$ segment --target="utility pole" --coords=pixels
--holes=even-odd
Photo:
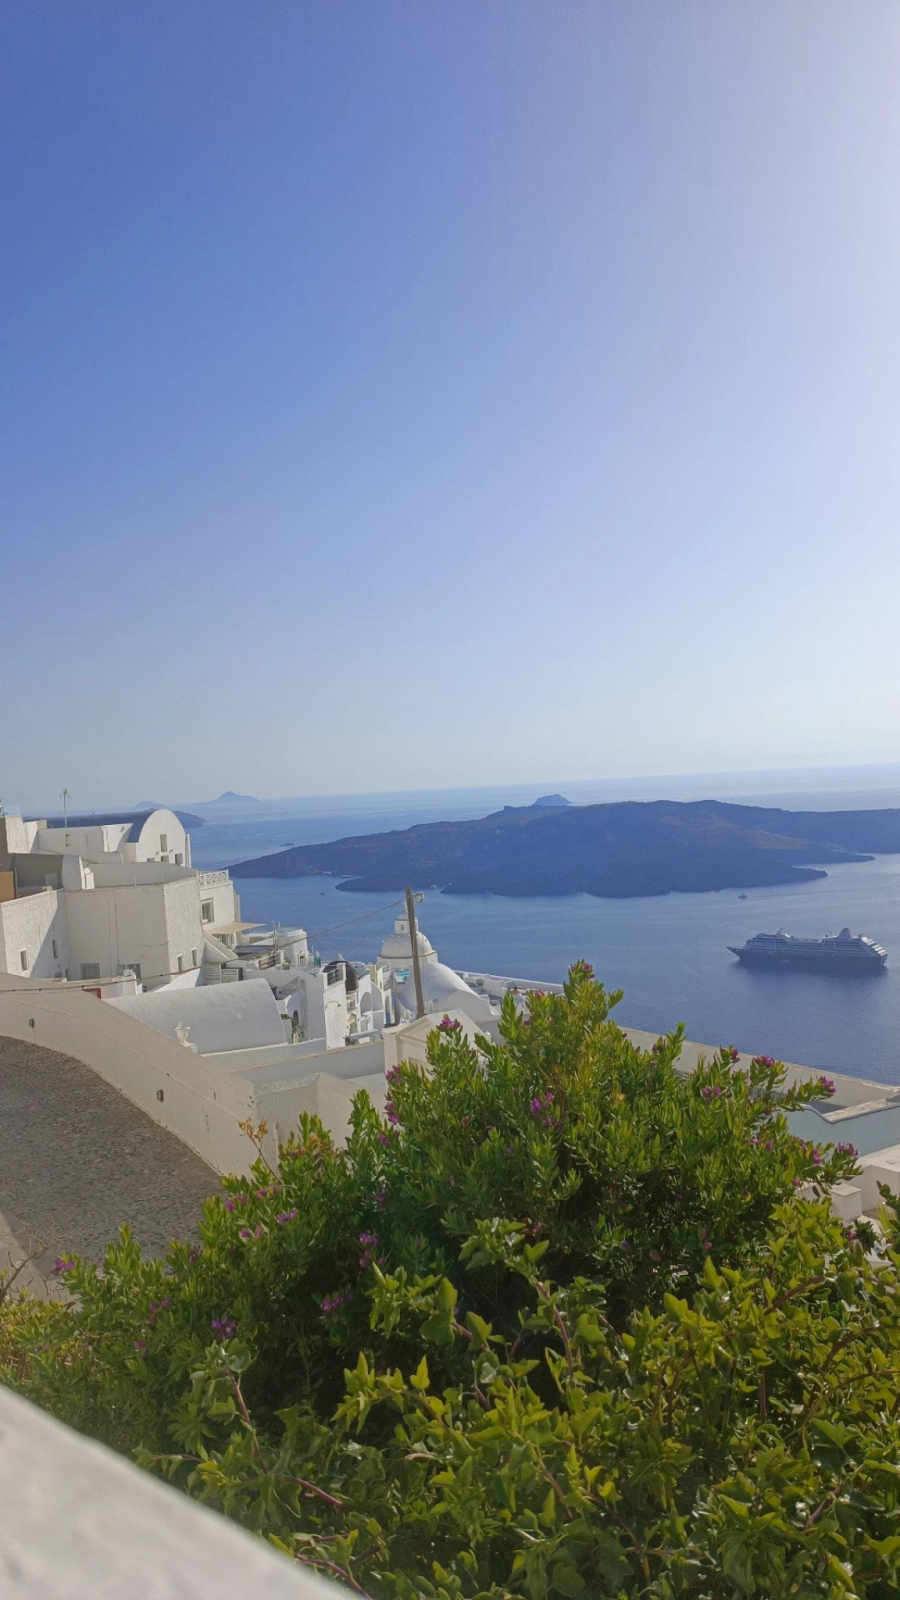
[[[407,886],[405,893],[408,917],[417,1008],[417,1016],[420,1020],[425,1014],[425,1007],[420,964],[417,934],[417,924],[415,908],[415,898],[412,888]]]
[[[63,803],[64,815],[64,828],[67,828],[67,803],[70,796],[67,788],[64,788],[61,792],[60,797]]]

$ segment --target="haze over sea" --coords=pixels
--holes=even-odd
[[[725,1043],[828,1069],[900,1084],[900,855],[883,855],[866,864],[830,867],[827,876],[808,885],[738,890],[609,901],[588,896],[516,898],[427,894],[420,921],[445,962],[457,968],[559,982],[572,959],[586,957],[607,987],[625,989],[617,1020],[658,1032],[684,1021],[688,1037],[714,1045]],[[527,805],[540,794],[559,791],[577,804],[628,799],[715,799],[804,810],[860,809],[900,806],[900,765],[580,782],[263,802],[193,832],[194,866],[224,866],[293,845],[410,826],[414,823],[482,816],[506,804]],[[303,925],[323,955],[372,960],[397,911],[388,908],[391,895],[340,892],[334,879],[243,879],[239,888],[245,919]],[[875,938],[889,950],[887,969],[870,977],[753,971],[741,966],[726,948],[764,930],[818,936],[846,925]]]

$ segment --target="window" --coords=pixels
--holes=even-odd
[[[98,980],[100,977],[100,968],[99,964],[89,963],[82,963],[80,968],[82,980]]]
[[[183,955],[178,955],[177,960],[177,969],[180,974],[184,971],[184,959]]]
[[[133,972],[136,980],[140,983],[141,981],[141,964],[138,962],[129,962],[127,964]]]
[[[201,920],[206,923],[212,923],[214,916],[214,904],[212,900],[201,901]]]
[[[195,947],[191,952],[191,964],[194,969],[198,966],[198,952]]]
[[[166,834],[160,834],[160,853],[165,854],[168,850],[168,840]]]
[[[184,858],[183,853],[175,853],[174,861],[176,865],[181,866],[184,864]]]
[[[20,951],[20,965],[23,972],[28,970],[28,958],[26,949],[25,950]]]
[[[52,952],[52,956],[54,960],[58,959],[59,953],[57,940],[54,938],[51,942]]]

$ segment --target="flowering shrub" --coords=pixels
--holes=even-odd
[[[680,1031],[639,1052],[609,1018],[611,997],[579,963],[561,995],[532,996],[526,1017],[507,998],[500,1042],[470,1046],[458,1026],[438,1027],[429,1042],[430,1070],[405,1063],[392,1073],[385,1117],[360,1093],[344,1151],[310,1118],[282,1150],[277,1172],[258,1160],[250,1180],[230,1178],[204,1209],[197,1244],[172,1244],[165,1261],[145,1261],[125,1229],[99,1269],[69,1256],[59,1260],[70,1302],[41,1304],[8,1296],[0,1305],[0,1368],[7,1381],[70,1423],[124,1450],[304,1561],[378,1600],[553,1600],[562,1596],[895,1596],[900,1582],[900,1426],[896,1398],[900,1348],[899,1256],[874,1257],[870,1223],[846,1231],[829,1214],[827,1187],[856,1171],[853,1147],[819,1149],[792,1136],[783,1113],[828,1093],[820,1082],[788,1091],[778,1064],[760,1056],[743,1072],[725,1049],[687,1078],[676,1071]]]

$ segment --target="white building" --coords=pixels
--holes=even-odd
[[[190,865],[190,839],[173,811],[159,810],[134,818],[60,827],[15,816],[0,816],[0,971],[20,976],[104,984],[130,970],[145,988],[169,984],[193,985],[202,982],[205,962],[228,959],[229,952],[216,933],[238,926],[239,906],[228,873],[197,873]]]
[[[484,1022],[496,1014],[489,997],[473,989],[462,976],[441,962],[428,937],[418,928],[417,939],[421,980],[426,1014],[438,1014],[455,1010],[461,1011],[474,1021]],[[393,989],[395,1021],[405,1021],[417,1016],[417,1001],[412,959],[412,944],[408,917],[403,915],[396,918],[393,932],[384,939],[379,959],[390,971]]]

